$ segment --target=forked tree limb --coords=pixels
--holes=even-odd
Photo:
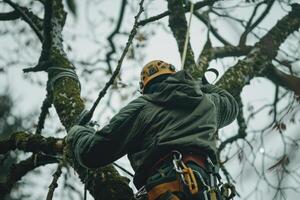
[[[292,4],[292,10],[288,14],[281,19],[255,44],[253,49],[249,52],[245,58],[241,60],[235,65],[225,72],[225,73],[218,82],[217,85],[227,90],[235,96],[239,95],[245,85],[249,84],[250,80],[254,77],[263,75],[263,73],[267,67],[276,56],[280,46],[286,39],[287,37],[300,28],[300,4]]]
[[[15,9],[15,13],[16,11],[20,16],[31,28],[36,34],[40,41],[43,41],[42,22],[43,23],[41,19],[35,15],[25,7],[22,7],[15,3],[10,0],[2,0],[5,2],[11,6],[11,7]]]
[[[29,172],[39,167],[44,165],[58,162],[58,160],[54,158],[50,157],[40,154],[34,154],[25,160],[13,165],[10,170],[4,182],[0,182],[0,199],[4,199],[5,196],[10,193],[11,190],[16,183],[24,176]]]

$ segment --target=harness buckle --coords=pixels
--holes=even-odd
[[[178,151],[173,151],[173,163],[175,171],[179,174],[180,174],[180,178],[184,185],[188,186],[189,190],[191,194],[196,194],[198,191],[198,186],[193,170],[189,167],[186,166],[182,160],[182,154]]]

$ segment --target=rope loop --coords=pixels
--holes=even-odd
[[[50,91],[52,91],[54,90],[54,86],[56,82],[57,81],[61,78],[66,77],[70,78],[76,81],[80,90],[81,90],[81,86],[77,74],[76,74],[74,69],[59,67],[49,67],[47,70],[48,74],[51,70],[55,70],[59,73],[55,75],[55,76],[48,80],[47,87]]]

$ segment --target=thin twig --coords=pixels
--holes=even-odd
[[[31,17],[28,15],[28,11],[26,14],[26,11],[25,11],[18,5],[9,0],[2,0],[7,3],[19,13],[22,17],[24,21],[26,21],[36,34],[41,42],[42,40],[43,42],[43,34],[42,34],[40,29],[36,23],[35,24],[32,18],[31,18],[33,15],[37,20],[37,17],[32,14],[34,13],[29,13],[32,15]]]
[[[114,36],[119,33],[122,22],[124,19],[125,9],[127,4],[127,0],[122,0],[121,8],[119,16],[116,27],[115,28],[108,37],[107,39],[110,45],[111,49],[106,55],[106,61],[108,65],[109,69],[109,72],[112,73],[112,68],[110,63],[112,54],[113,54],[117,51],[116,50],[113,40]]]
[[[52,200],[54,192],[58,185],[57,182],[62,173],[63,161],[61,161],[58,165],[58,166],[54,174],[53,175],[53,179],[50,185],[49,186],[49,190],[47,195],[46,200]]]
[[[143,26],[151,22],[156,21],[165,17],[171,14],[172,13],[168,10],[160,14],[149,18],[144,20],[142,20],[136,25],[140,26]],[[212,5],[216,0],[208,0],[206,1],[201,1],[194,4],[194,10],[197,10],[203,7],[208,5]],[[184,12],[186,13],[190,11],[190,8],[191,4],[189,3],[188,5],[184,7]]]
[[[82,125],[87,123],[91,119],[96,108],[101,99],[103,98],[107,91],[110,86],[111,85],[112,85],[119,73],[122,65],[122,63],[127,53],[135,35],[136,35],[138,26],[138,20],[141,14],[144,10],[143,5],[144,0],[141,0],[139,5],[140,5],[138,14],[135,17],[135,19],[134,24],[129,36],[128,40],[124,49],[119,60],[116,68],[110,79],[106,84],[103,89],[99,92],[98,96],[92,107],[88,113],[88,114],[84,116],[84,117],[80,123]]]
[[[49,112],[49,108],[51,108],[52,104],[52,98],[50,93],[52,92],[48,91],[47,92],[46,96],[42,104],[41,110],[41,114],[40,112],[38,123],[37,125],[36,132],[34,133],[39,134],[41,134],[41,132],[44,127],[46,117]]]

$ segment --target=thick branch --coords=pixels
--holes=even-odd
[[[208,67],[209,66],[209,62],[213,60],[218,58],[233,57],[245,56],[246,55],[250,52],[253,47],[251,46],[237,46],[226,45],[222,47],[211,47],[209,43],[207,43],[204,47],[204,48],[198,59],[197,66],[197,68],[201,68],[202,69],[205,71]],[[194,77],[198,77],[202,75],[194,73],[193,75]]]
[[[110,165],[100,169],[87,171],[86,168],[82,167],[71,158],[70,161],[72,165],[79,175],[81,180],[85,183],[88,190],[95,199],[130,199],[133,195],[132,189],[128,185],[127,179],[120,176],[114,167]],[[57,112],[62,123],[68,131],[75,123],[84,108],[84,103],[80,96],[80,89],[78,85],[78,81],[68,77],[62,77],[54,83],[52,92],[53,98],[53,104]],[[65,54],[62,47],[62,36],[61,32],[64,26],[65,14],[63,8],[62,0],[54,0],[53,4],[51,21],[52,25],[52,30],[51,34],[52,40],[50,55],[50,59],[52,62],[52,66],[69,69],[74,69],[74,67]],[[53,69],[48,71],[49,81],[61,71]],[[88,178],[87,180],[87,174],[89,174]]]
[[[269,79],[275,84],[277,84],[285,88],[294,92],[295,92],[296,95],[300,96],[300,78],[295,76],[291,75],[285,73],[280,70],[276,69],[276,67],[272,65],[271,65],[266,69],[265,74],[265,76]]]
[[[15,149],[22,150],[26,152],[42,152],[48,154],[55,154],[62,153],[60,147],[59,149],[58,142],[62,139],[59,139],[51,137],[46,138],[40,135],[36,135],[24,132],[16,132],[11,135],[8,139],[1,140],[0,143],[0,154],[4,154],[8,152],[8,151],[15,150]]]

